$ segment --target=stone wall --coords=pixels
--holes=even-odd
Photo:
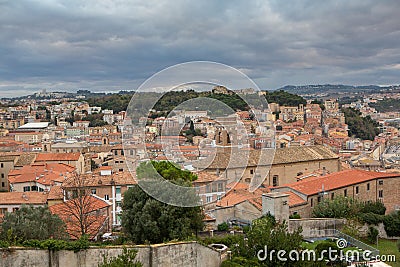
[[[331,229],[335,229],[339,230],[342,228],[346,221],[345,219],[336,219],[326,218],[328,219],[320,218],[314,218],[310,219],[289,219],[289,231],[293,231],[301,227],[303,231],[302,230],[302,234],[305,238],[312,237],[320,237],[324,236],[326,232],[322,230]]]
[[[28,248],[14,247],[6,249],[0,249],[0,266],[5,267],[41,267],[45,266],[54,267],[97,267],[103,260],[103,255],[110,257],[114,257],[122,253],[122,247],[106,247],[102,248],[94,247],[78,252],[64,250],[58,251],[52,251]],[[216,267],[221,265],[221,258],[220,253],[209,248],[201,245],[195,242],[181,242],[179,243],[172,243],[147,246],[144,245],[131,247],[138,251],[136,259],[142,263],[144,267],[178,266],[201,267]]]

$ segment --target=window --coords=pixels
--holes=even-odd
[[[217,195],[217,199],[218,201],[221,200],[221,195]]]
[[[121,194],[121,187],[119,186],[117,187],[116,188],[116,194]]]
[[[210,193],[211,191],[210,184],[207,184],[206,187],[206,193]]]
[[[223,190],[223,184],[222,183],[218,183],[218,192],[222,192]]]
[[[24,187],[23,188],[24,193],[25,192],[29,192],[30,190],[30,186],[26,186]]]
[[[208,203],[212,201],[212,196],[207,196],[206,199],[207,204]]]
[[[370,189],[370,183],[368,183],[367,186],[367,191],[371,190]]]
[[[383,198],[383,190],[379,190],[378,192],[378,196],[379,198]]]
[[[344,196],[347,197],[347,189],[345,189],[344,192]]]
[[[356,186],[355,189],[355,193],[358,194],[359,194],[359,186]]]
[[[273,186],[278,186],[279,182],[278,179],[278,175],[274,175],[273,178]]]
[[[0,214],[1,214],[5,215],[7,211],[7,208],[0,208]]]
[[[116,155],[118,155],[118,151],[116,150],[114,150],[114,155],[118,156]]]
[[[250,174],[253,174],[254,172],[254,170],[252,168],[250,171]]]
[[[5,177],[4,173],[1,173],[1,178],[5,178]]]
[[[334,193],[331,193],[331,198],[333,201],[334,197]]]
[[[109,195],[104,195],[104,200],[109,200]]]
[[[31,191],[38,191],[38,187],[36,186],[32,186],[31,189]]]
[[[123,169],[119,169],[119,172],[123,172]]]
[[[383,180],[379,180],[378,184],[379,182],[379,185],[383,185]]]
[[[130,150],[130,154],[131,156],[134,155],[133,150]]]
[[[0,165],[1,168],[4,168],[4,164],[2,162]]]
[[[2,187],[5,187],[5,183],[3,181],[2,183]]]
[[[311,207],[313,207],[313,199],[311,197],[310,202]]]
[[[212,192],[217,192],[217,185],[214,183],[212,183]]]
[[[44,189],[39,187],[39,192],[44,192]]]
[[[91,189],[91,194],[96,195],[97,191],[96,193],[96,189]]]
[[[319,204],[321,201],[321,196],[318,196],[317,201]]]

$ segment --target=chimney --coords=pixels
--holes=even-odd
[[[268,193],[262,194],[262,214],[264,215],[269,213],[270,214],[274,216],[277,222],[281,222],[285,221],[288,222],[289,218],[289,195],[284,193],[276,192],[270,192],[272,193]]]

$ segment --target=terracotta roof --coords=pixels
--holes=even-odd
[[[0,193],[0,204],[5,205],[16,205],[25,204],[30,205],[28,204],[37,205],[45,205],[47,202],[47,193],[41,192],[3,192],[5,193]]]
[[[33,153],[24,153],[20,155],[15,165],[16,166],[23,166],[31,164],[35,161],[36,157],[37,154]]]
[[[224,181],[228,179],[226,178],[217,176],[216,174],[212,172],[202,171],[200,172],[194,172],[195,176],[196,174],[198,178],[192,183],[207,183],[215,181]]]
[[[327,191],[344,187],[368,181],[381,178],[400,177],[399,174],[391,173],[372,172],[368,171],[360,170],[356,170],[346,170],[339,172],[332,173],[324,176],[308,178],[298,182],[277,187],[275,188],[290,188],[302,193],[306,195],[314,195],[319,193],[323,187]]]
[[[290,191],[286,191],[288,192],[283,192],[284,194],[288,194],[289,196],[289,206],[292,207],[304,204],[307,204],[307,202],[298,195]]]
[[[65,179],[65,177],[71,176],[75,169],[75,167],[62,163],[35,163],[35,164],[23,166],[21,169],[11,170],[8,175],[8,179],[11,184],[29,182],[35,181],[41,184],[46,185],[52,185],[56,182],[62,183]]]
[[[216,221],[216,218],[212,217],[210,214],[206,213],[204,215],[203,221]]]
[[[46,161],[77,161],[81,155],[81,153],[77,152],[75,153],[39,153],[37,156],[35,161],[37,162]]]
[[[102,175],[99,173],[80,174],[80,178],[86,187],[91,187],[107,186],[114,185],[132,185],[137,184],[135,179],[130,172],[115,172],[110,175]],[[76,187],[77,183],[74,177],[71,177],[64,181],[63,186],[67,188]]]
[[[90,152],[98,153],[103,152],[110,152],[112,147],[111,145],[102,145],[100,146],[90,146],[89,149]]]
[[[50,200],[62,200],[64,196],[63,195],[63,191],[61,186],[52,186],[50,189],[47,199]]]
[[[222,149],[218,149],[212,162],[209,165],[209,159],[207,159],[193,163],[193,167],[197,168],[226,169],[229,165],[231,168],[236,167],[243,167],[263,165],[274,164],[283,164],[306,161],[330,159],[338,159],[337,155],[324,146],[300,146],[296,147],[280,148],[274,151],[273,149],[253,150],[245,151],[242,149],[233,150],[226,148]]]
[[[19,158],[18,157],[22,154],[24,153],[18,152],[1,152],[0,155],[0,161],[16,161],[14,160]]]
[[[168,160],[168,157],[163,155],[160,155],[156,157],[155,160],[163,161],[164,160]]]
[[[235,188],[231,190],[224,196],[220,200],[216,202],[216,206],[223,207],[227,207],[234,206],[243,202],[247,201],[254,205],[258,210],[262,210],[262,195],[263,193],[267,193],[269,190],[265,188],[260,188],[256,190],[253,192],[249,192],[248,190],[248,185],[246,185],[247,187],[246,189],[237,189]],[[237,188],[242,188],[242,183],[237,183]]]
[[[101,170],[99,171],[104,170],[112,170],[112,166],[101,166],[96,170]]]

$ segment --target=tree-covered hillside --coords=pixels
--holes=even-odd
[[[382,100],[375,102],[377,103],[371,103],[369,104],[370,106],[375,108],[378,112],[391,112],[400,111],[400,99],[388,99],[390,98]]]
[[[364,140],[374,140],[375,136],[379,134],[378,124],[369,116],[361,117],[361,112],[352,108],[343,108],[342,111],[344,112],[346,125],[348,123],[349,133],[350,136],[355,136]]]
[[[180,104],[188,100],[200,97],[205,97],[215,99],[220,101],[227,105],[234,110],[248,110],[248,105],[239,95],[235,94],[231,95],[214,93],[208,91],[206,92],[197,92],[193,90],[188,90],[184,92],[180,91],[173,91],[165,93],[155,105],[154,109],[158,111],[163,111],[159,114],[167,114]],[[113,94],[100,97],[92,98],[88,99],[88,103],[92,106],[100,106],[104,109],[112,109],[117,113],[126,109],[133,94]],[[284,106],[296,106],[300,104],[306,104],[306,100],[300,96],[282,91],[273,91],[266,93],[265,97],[268,103],[278,103]],[[147,93],[153,95],[158,93]]]

